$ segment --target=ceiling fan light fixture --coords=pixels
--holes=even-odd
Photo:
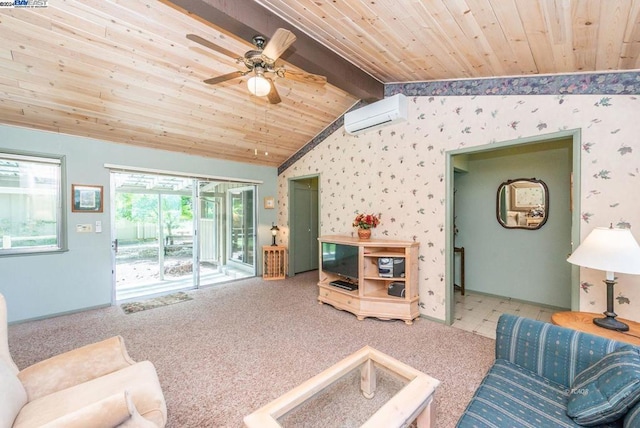
[[[240,77],[250,76],[247,80],[247,88],[251,95],[267,98],[268,103],[273,105],[278,104],[282,101],[273,80],[280,78],[286,78],[304,83],[312,83],[322,85],[326,84],[326,77],[314,75],[300,71],[286,70],[281,66],[276,66],[276,60],[296,41],[296,36],[290,31],[283,28],[278,28],[267,44],[265,36],[255,35],[252,41],[256,49],[251,49],[245,52],[243,56],[239,56],[230,51],[194,34],[186,34],[188,39],[212,50],[234,59],[239,64],[244,64],[247,69],[239,70],[219,76],[206,79],[202,82],[211,85],[219,84]],[[265,77],[265,73],[272,73],[273,76]]]
[[[268,80],[264,77],[262,73],[257,72],[256,75],[248,79],[247,85],[249,92],[256,96],[264,96],[268,95],[271,90],[271,86]]]

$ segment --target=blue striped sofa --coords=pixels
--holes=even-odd
[[[505,314],[499,318],[496,334],[496,360],[485,377],[457,424],[457,428],[486,427],[581,427],[566,412],[570,389],[574,378],[582,371],[600,360],[603,356],[628,344],[619,342],[534,320]],[[635,413],[630,426],[628,417],[626,427],[639,427],[640,423],[640,405],[636,405],[629,413]],[[623,420],[618,420],[613,426],[622,426]]]

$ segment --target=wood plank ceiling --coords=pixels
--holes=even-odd
[[[261,4],[300,28],[310,36],[327,44],[341,56],[348,58],[364,70],[385,83],[445,79],[558,73],[603,70],[640,69],[640,0],[437,0],[419,1],[371,0],[367,1],[257,0]]]
[[[376,81],[384,83],[499,76],[640,69],[640,0],[372,0],[364,1],[278,0],[175,0],[175,5],[153,0],[50,0],[47,8],[0,9],[0,123],[65,133],[121,143],[277,167],[362,97],[367,78],[374,89],[365,93],[376,99]],[[188,33],[196,34],[240,56],[251,47],[247,35],[252,29],[269,36],[282,25],[295,33],[299,39],[282,57],[285,68],[327,75],[329,84],[319,87],[288,79],[275,79],[282,102],[275,105],[247,93],[245,76],[215,86],[203,84],[202,80],[243,69],[234,59],[186,39]],[[357,72],[322,73],[321,48],[328,57],[336,54],[355,66]],[[231,34],[229,22],[263,16],[265,22],[247,22],[241,35]],[[205,22],[207,8],[229,15],[234,19],[218,22]],[[362,85],[352,85],[361,78]]]

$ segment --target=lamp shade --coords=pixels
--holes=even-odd
[[[609,272],[615,272],[629,274],[640,274],[640,247],[629,229],[599,227],[592,230],[590,233],[567,260],[570,263],[589,268],[601,270]]]
[[[248,79],[247,84],[248,89],[253,95],[260,96],[266,96],[271,91],[271,86],[268,80],[260,74],[257,74]]]

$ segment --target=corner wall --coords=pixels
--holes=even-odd
[[[68,251],[63,253],[0,257],[0,292],[6,297],[9,322],[39,318],[111,304],[112,286],[110,171],[103,167],[105,163],[127,166],[241,179],[259,180],[257,200],[276,194],[277,169],[272,167],[264,167],[119,144],[109,143],[91,139],[0,125],[0,148],[66,156],[67,199],[65,203],[67,214]],[[71,213],[69,195],[72,184],[91,184],[104,186],[104,213]],[[275,210],[263,210],[263,203],[257,203],[257,224],[258,238],[255,248],[270,244],[270,224],[276,220]],[[75,233],[76,224],[95,223],[96,219],[102,221],[103,233]],[[256,271],[260,272],[261,252],[257,251]]]
[[[522,86],[512,95],[479,95],[474,86],[477,81],[447,82],[469,96],[414,96],[409,98],[409,121],[355,137],[347,135],[339,129],[303,155],[278,176],[278,224],[287,225],[288,178],[312,174],[320,174],[321,204],[320,234],[354,234],[351,223],[357,212],[381,213],[383,223],[373,232],[376,237],[420,241],[419,282],[421,315],[445,321],[445,175],[445,153],[451,150],[543,135],[558,131],[579,128],[582,133],[581,177],[581,194],[573,197],[579,198],[582,220],[580,226],[582,240],[594,227],[612,224],[630,227],[636,239],[640,241],[640,198],[632,196],[640,186],[640,123],[637,119],[640,108],[640,73],[627,73],[632,84],[630,90],[619,82],[610,83],[576,76],[574,88],[571,77],[562,76],[564,94],[544,95],[526,95],[530,90]],[[581,268],[580,310],[601,313],[606,307],[606,290],[602,284],[603,272]],[[640,321],[640,276],[618,275],[616,311],[623,318]],[[496,86],[495,92],[482,87],[483,94],[500,93],[510,80],[490,79]],[[282,228],[281,241],[288,244],[288,230]],[[625,95],[596,95],[618,91]],[[580,89],[581,95],[571,95],[576,88]]]

